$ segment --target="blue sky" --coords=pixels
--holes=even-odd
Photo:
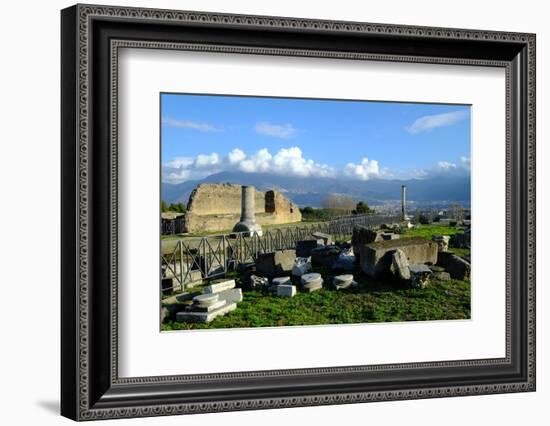
[[[290,175],[332,177],[366,180],[372,179],[423,178],[439,173],[470,173],[470,107],[462,105],[427,104],[247,97],[174,94],[161,94],[162,178],[164,182],[176,183],[203,178],[210,174],[226,170],[239,170],[250,173],[261,172]]]

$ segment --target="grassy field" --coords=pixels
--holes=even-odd
[[[236,310],[207,324],[181,323],[166,318],[162,326],[162,330],[208,329],[217,328],[284,326],[363,323],[368,322],[391,322],[437,320],[466,319],[470,318],[470,282],[453,280],[447,282],[433,281],[427,289],[416,289],[397,283],[382,282],[371,280],[358,271],[353,272],[360,286],[355,289],[335,291],[330,285],[334,273],[317,269],[325,279],[325,287],[321,290],[311,293],[298,293],[294,298],[282,298],[259,291],[243,291],[244,299],[238,306]],[[238,286],[241,280],[236,276]]]
[[[432,280],[430,286],[424,289],[414,289],[407,285],[387,280],[372,280],[357,268],[353,273],[359,287],[352,289],[337,291],[331,287],[332,278],[336,273],[327,269],[316,268],[314,272],[320,272],[325,280],[325,284],[322,290],[311,293],[300,293],[292,298],[281,298],[270,294],[266,291],[243,291],[244,300],[238,306],[236,310],[207,324],[180,323],[167,318],[162,325],[162,330],[175,330],[281,326],[364,323],[369,322],[392,322],[465,319],[470,318],[470,282],[454,280],[444,282]],[[431,235],[451,235],[461,231],[453,227],[434,225],[422,225],[416,228],[407,230],[400,237],[421,237],[431,240]],[[233,272],[230,277],[235,279],[238,287],[245,287],[245,277]],[[451,248],[453,252],[460,256],[468,255],[470,250]],[[298,285],[300,280],[293,278]]]

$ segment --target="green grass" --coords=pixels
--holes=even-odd
[[[354,273],[359,282],[359,288],[336,291],[331,288],[332,274],[327,271],[318,270],[325,279],[325,287],[321,290],[311,293],[298,293],[294,298],[282,298],[259,291],[243,291],[244,299],[238,306],[236,310],[207,324],[181,323],[166,318],[162,326],[162,330],[173,330],[283,326],[365,323],[370,322],[390,322],[463,319],[470,319],[470,282],[454,280],[445,282],[433,281],[427,289],[416,289],[396,283],[374,281],[356,271]]]
[[[338,291],[332,289],[330,284],[335,273],[331,270],[316,268],[324,277],[325,285],[322,290],[311,293],[299,292],[294,298],[281,298],[262,291],[243,291],[244,300],[238,305],[236,310],[207,324],[182,323],[166,318],[162,325],[162,330],[173,330],[283,326],[365,323],[372,322],[392,322],[465,319],[470,318],[470,283],[466,281],[453,280],[445,282],[432,281],[429,287],[424,289],[416,289],[395,282],[374,280],[367,277],[358,269],[352,272],[359,284],[358,288]],[[406,230],[400,238],[421,237],[431,240],[432,235],[451,235],[462,231],[453,227],[436,225],[421,225],[417,228]],[[243,287],[243,276],[233,272],[228,276],[235,279],[238,287]],[[449,248],[460,257],[469,254],[469,249]]]
[[[438,225],[419,225],[416,227],[411,229],[407,229],[402,233],[402,237],[423,237],[431,240],[432,235],[453,235],[463,231],[455,227]]]

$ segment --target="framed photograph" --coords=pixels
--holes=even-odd
[[[535,34],[115,7],[77,5],[61,11],[62,47],[62,381],[61,414],[75,420],[149,416],[530,391],[535,391]]]

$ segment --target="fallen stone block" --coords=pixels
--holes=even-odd
[[[346,274],[342,275],[334,276],[333,280],[333,284],[337,290],[345,289],[355,285],[357,285],[352,274]]]
[[[210,305],[205,306],[198,304],[196,304],[190,305],[186,307],[186,311],[205,312],[211,312],[216,310],[226,305],[227,302],[224,300],[219,300]]]
[[[292,283],[290,277],[284,276],[286,277],[281,277],[273,278],[272,281],[272,285],[276,286],[283,285],[291,285]]]
[[[447,263],[446,270],[450,275],[453,279],[462,280],[466,280],[470,279],[471,268],[470,263],[463,259],[455,255],[453,255],[448,259]]]
[[[338,257],[334,262],[331,267],[332,269],[339,270],[350,271],[354,269],[356,261],[356,258],[354,254],[352,249],[346,249],[342,250]]]
[[[375,242],[382,241],[381,233],[368,227],[360,225],[356,225],[353,229],[351,244],[357,261],[358,259],[361,245],[368,244]]]
[[[203,322],[208,323],[215,319],[216,317],[224,315],[232,311],[237,307],[236,303],[227,303],[221,307],[212,311],[208,312],[186,311],[176,313],[176,320],[182,322]]]
[[[329,246],[319,247],[313,250],[311,257],[311,262],[313,266],[321,266],[330,268],[338,258],[340,254],[341,250],[338,246],[330,245]]]
[[[273,252],[259,254],[256,263],[256,271],[259,275],[269,277],[284,275],[290,275],[296,259],[296,250],[280,250]]]
[[[219,294],[203,294],[193,297],[193,303],[202,306],[209,306],[219,301]]]
[[[310,292],[321,289],[323,284],[322,276],[318,273],[307,273],[309,274],[304,274],[301,278],[302,287],[305,291]]]
[[[400,239],[400,235],[398,234],[393,233],[389,232],[383,232],[385,233],[381,233],[380,235],[383,241],[394,240]]]
[[[267,288],[269,285],[269,279],[266,277],[262,277],[254,275],[250,275],[250,288],[255,289],[260,289]]]
[[[436,242],[438,246],[438,251],[445,252],[447,252],[449,247],[450,236],[442,235],[433,235],[432,237],[432,241]]]
[[[392,254],[398,249],[402,250],[410,264],[427,264],[425,263],[436,264],[438,257],[437,244],[420,237],[406,239],[384,241],[363,245],[360,249],[360,265],[363,272],[372,277],[378,277],[383,274],[389,272],[392,262]]]
[[[400,249],[396,249],[392,254],[392,258],[391,271],[397,279],[402,280],[410,280],[411,276],[408,259],[404,252]]]
[[[330,234],[328,234],[321,232],[315,232],[311,234],[313,238],[314,238],[317,240],[322,240],[324,245],[330,245],[334,242],[332,242],[332,238]]]
[[[415,288],[425,288],[429,284],[429,280],[432,274],[432,272],[428,266],[423,264],[417,264],[415,265],[409,265],[409,269],[411,277],[411,285]]]
[[[295,261],[295,263],[292,270],[292,275],[296,276],[300,276],[310,271],[312,267],[311,260],[308,256],[308,258],[304,257],[297,257]]]
[[[240,288],[235,288],[226,290],[216,294],[219,294],[219,300],[223,300],[228,303],[238,303],[242,301],[243,299],[242,289]]]
[[[472,230],[468,229],[462,233],[458,233],[451,236],[450,241],[449,243],[451,247],[460,248],[470,248],[471,246],[471,231]]]
[[[306,240],[298,241],[296,245],[296,256],[302,258],[307,258],[311,256],[311,251],[319,246],[317,240],[312,239],[310,240]]]
[[[277,288],[276,292],[277,296],[282,297],[292,297],[296,295],[296,287],[293,285],[278,285]]]
[[[207,294],[214,293],[218,293],[225,290],[234,288],[236,284],[235,280],[231,279],[229,280],[220,280],[212,282],[210,285],[204,287],[204,293]]]

